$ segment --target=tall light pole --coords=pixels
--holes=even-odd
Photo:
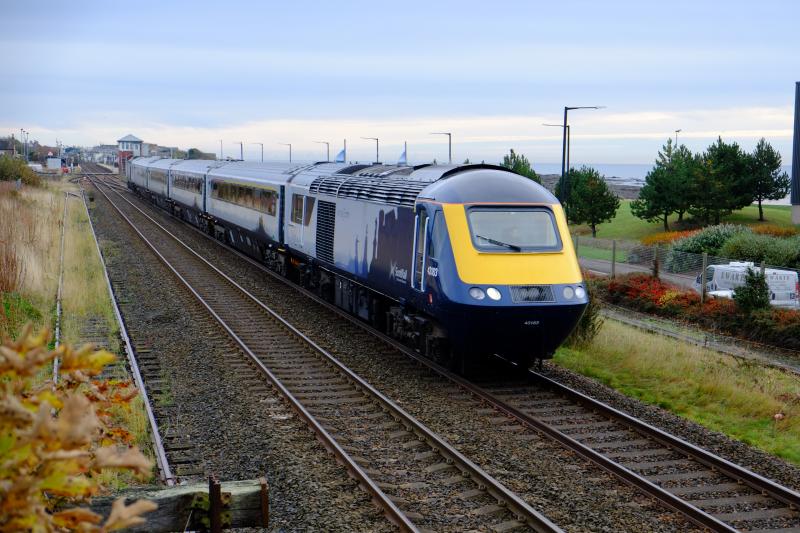
[[[568,200],[567,196],[569,188],[565,174],[566,157],[567,151],[568,113],[570,110],[587,109],[595,109],[595,110],[604,108],[606,106],[565,106],[564,109],[563,130],[562,151],[562,170],[561,174],[562,182],[562,190],[561,192],[562,202],[566,202]]]
[[[430,134],[435,135],[447,135],[448,137],[448,158],[449,164],[452,164],[452,133],[450,132],[433,132]]]
[[[220,140],[220,160],[223,160],[223,140]]]
[[[290,143],[279,143],[277,144],[285,145],[289,147],[289,161],[291,164],[292,160],[292,144]]]
[[[326,145],[326,162],[330,162],[330,143],[326,141],[314,141],[315,143],[324,144]]]
[[[681,129],[676,129],[675,132],[675,145],[676,149],[678,145],[678,134],[683,130]]]
[[[567,143],[566,164],[566,168],[569,169],[570,167],[570,125],[566,125],[567,137]],[[563,124],[558,124],[542,123],[543,126],[564,128]]]
[[[249,144],[260,145],[261,149],[261,161],[263,164],[264,159],[263,154],[264,156],[264,144],[262,143],[255,142]]]
[[[379,140],[378,138],[366,137],[361,137],[362,139],[367,140],[374,140],[376,143],[376,159],[375,163],[378,164],[380,163],[379,152]]]
[[[243,155],[243,141],[239,141],[238,144],[240,144],[240,160],[242,161],[244,160]]]

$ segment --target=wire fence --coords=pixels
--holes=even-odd
[[[686,287],[691,287],[699,292],[703,279],[703,272],[708,273],[707,267],[717,265],[728,265],[739,260],[705,254],[691,253],[675,250],[668,245],[646,245],[636,241],[595,238],[573,235],[573,242],[578,256],[588,269],[613,276],[638,272],[648,273],[665,280]],[[800,277],[800,270],[792,268],[762,264],[753,264],[753,268],[764,273],[768,270],[777,270],[797,273]],[[787,305],[796,307],[800,306],[800,301],[795,296],[787,300]],[[793,295],[796,288],[793,282],[791,287]],[[707,278],[706,282],[713,281]]]

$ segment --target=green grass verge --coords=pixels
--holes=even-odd
[[[607,321],[592,344],[585,349],[561,348],[553,359],[557,364],[598,380],[629,396],[658,406],[782,458],[800,466],[800,381],[796,376],[752,363],[743,363],[733,358],[673,339],[648,333],[618,322]],[[773,416],[782,412],[784,419],[776,423]]]
[[[630,200],[622,200],[616,215],[610,222],[598,225],[597,238],[636,240],[663,231],[663,223],[649,223],[633,216],[630,210]],[[791,207],[784,205],[768,205],[764,207],[765,222],[758,222],[758,207],[751,205],[726,217],[723,222],[754,226],[762,224],[772,224],[780,226],[791,226]],[[570,231],[583,235],[591,235],[590,227],[583,225],[572,225]],[[671,230],[682,229],[686,228],[674,226],[677,219],[676,215],[669,218]]]

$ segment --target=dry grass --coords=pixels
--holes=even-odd
[[[795,375],[739,360],[675,340],[647,333],[615,321],[607,321],[593,343],[584,350],[560,349],[555,359],[557,363],[588,376],[594,377],[625,394],[662,407],[687,418],[800,465],[800,379]],[[783,419],[776,422],[775,414],[783,414]]]

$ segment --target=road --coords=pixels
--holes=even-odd
[[[581,267],[593,273],[603,275],[609,275],[611,271],[611,262],[607,260],[582,258],[579,259]],[[695,275],[684,275],[665,273],[661,272],[660,277],[663,281],[685,288],[691,288],[695,280]],[[617,262],[615,269],[617,274],[642,273],[651,273],[652,269],[642,265],[636,265]]]

